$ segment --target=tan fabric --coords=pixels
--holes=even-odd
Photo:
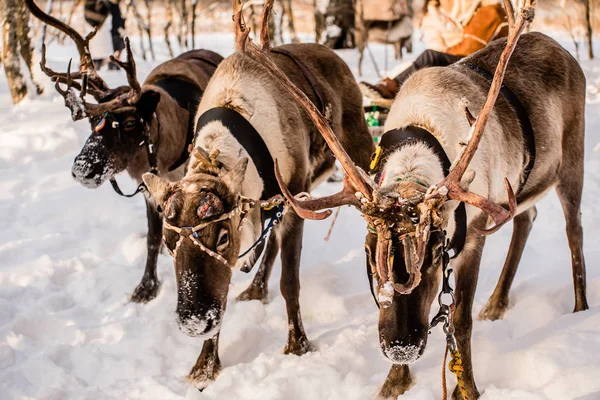
[[[483,47],[493,37],[500,25],[506,21],[506,15],[501,5],[493,0],[440,0],[439,4],[433,1],[428,4],[427,12],[422,22],[421,28],[428,48],[456,55],[467,55]],[[472,44],[468,46],[462,44],[465,39],[471,42],[478,42],[478,46]]]
[[[395,21],[407,15],[409,11],[408,8],[407,0],[358,0],[362,7],[364,21]]]

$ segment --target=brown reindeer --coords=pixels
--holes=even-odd
[[[282,213],[282,200],[274,173],[274,159],[279,158],[284,182],[298,192],[307,192],[324,180],[333,169],[335,160],[318,130],[305,112],[271,75],[268,69],[243,50],[255,45],[246,42],[248,31],[242,21],[241,2],[234,4],[237,30],[237,52],[224,60],[217,69],[206,90],[197,113],[196,128],[196,148],[185,177],[174,184],[151,173],[143,176],[151,194],[166,214],[165,243],[173,255],[178,287],[177,320],[181,330],[191,336],[206,337],[202,352],[187,379],[195,386],[203,389],[221,370],[218,354],[218,339],[232,273],[232,266],[245,263],[254,253],[246,253],[268,232],[262,227],[266,218],[278,222],[267,242],[262,268],[267,276],[280,249],[282,265],[280,288],[286,303],[289,331],[284,353],[300,355],[312,349],[302,324],[299,301],[299,272],[304,221],[289,209]],[[356,164],[366,166],[373,146],[362,112],[360,91],[347,65],[332,51],[318,44],[290,44],[272,49],[273,63],[307,96],[327,114],[334,135]],[[273,0],[267,2],[262,16],[261,35],[263,46],[268,47],[268,18]],[[262,297],[267,291],[259,291]]]
[[[406,49],[407,53],[412,53],[412,46],[413,24],[409,9],[403,2],[397,1],[388,1],[358,0],[356,4],[355,27],[355,31],[356,45],[359,52],[358,63],[358,74],[362,76],[362,64],[364,56],[364,51],[369,42],[388,44],[394,45],[394,55],[396,60],[401,60],[403,55],[403,49]]]
[[[24,0],[34,16],[68,35],[76,44],[80,57],[80,70],[72,72],[62,73],[53,71],[45,66],[45,46],[43,50],[41,68],[56,84],[56,89],[65,99],[65,104],[71,111],[73,120],[88,119],[92,128],[92,133],[75,159],[72,169],[72,176],[85,187],[96,188],[109,179],[116,192],[122,194],[113,176],[124,170],[140,185],[134,194],[143,191],[142,174],[151,171],[173,181],[182,178],[189,147],[193,138],[193,116],[203,92],[211,76],[222,59],[218,54],[207,50],[196,50],[185,53],[156,67],[141,86],[137,80],[135,64],[128,39],[126,40],[127,62],[113,61],[126,71],[128,84],[111,90],[98,74],[94,66],[89,49],[89,43],[96,31],[91,32],[85,39],[71,27],[41,11],[33,0]],[[161,214],[150,199],[146,199],[148,225],[147,246],[148,250],[144,276],[130,298],[135,302],[146,302],[156,297],[160,286],[156,271],[163,222]],[[98,104],[87,103],[86,94],[92,95]],[[61,88],[61,84],[68,85],[66,89]]]
[[[452,396],[456,399],[474,399],[480,396],[474,379],[471,358],[472,308],[485,235],[496,231],[514,216],[513,236],[501,277],[493,294],[481,313],[481,318],[500,319],[508,307],[509,290],[536,214],[535,205],[551,188],[555,188],[563,208],[572,262],[575,298],[574,312],[588,309],[580,214],[583,177],[585,77],[576,60],[554,40],[540,33],[521,34],[527,22],[533,19],[534,2],[526,2],[515,23],[512,17],[509,38],[497,41],[450,67],[425,69],[414,74],[403,85],[390,111],[383,136],[371,166],[376,183],[350,163],[340,146],[332,147],[348,175],[341,193],[321,199],[295,199],[281,182],[284,193],[300,217],[316,219],[328,216],[316,211],[349,203],[359,209],[369,225],[366,241],[367,267],[376,282],[375,297],[379,305],[379,340],[383,354],[394,363],[380,393],[381,398],[395,398],[410,388],[412,380],[408,367],[424,353],[429,328],[439,321],[444,322],[454,366],[459,361],[456,371],[459,383]],[[448,261],[451,254],[456,277],[455,305],[442,304],[442,294],[450,293]],[[428,318],[441,278],[444,282],[440,296],[441,311],[430,326]],[[491,216],[495,225],[485,230]],[[498,204],[508,204],[508,210]]]

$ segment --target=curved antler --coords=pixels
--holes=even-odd
[[[98,30],[93,30],[84,38],[74,29],[70,26],[44,12],[36,5],[34,0],[25,0],[26,5],[34,16],[43,22],[63,32],[67,35],[74,41],[80,56],[80,72],[77,74],[88,73],[90,83],[97,91],[109,91],[109,87],[98,74],[94,66],[91,54],[89,48],[89,43],[93,38]],[[48,75],[48,70],[43,64],[42,69],[46,74],[52,78],[59,76],[60,74],[55,73]],[[79,79],[81,75],[73,75],[71,79]],[[61,75],[63,79],[67,79],[65,75]]]
[[[535,0],[528,0],[520,12],[519,16],[509,33],[506,46],[500,57],[485,103],[471,130],[471,138],[466,148],[458,161],[454,163],[448,176],[437,185],[435,190],[428,194],[427,199],[442,198],[461,201],[481,209],[493,218],[496,224],[493,228],[487,230],[479,229],[480,234],[489,234],[495,232],[504,224],[514,217],[516,210],[516,198],[509,181],[505,179],[508,195],[509,211],[491,201],[462,188],[460,182],[480,143],[486,125],[500,91],[509,60],[525,27],[527,22],[531,22],[534,16]]]
[[[366,180],[345,150],[332,130],[327,120],[307,97],[278,67],[273,61],[269,53],[270,45],[268,30],[268,18],[271,12],[273,0],[266,0],[261,19],[261,49],[248,39],[249,28],[244,24],[240,0],[233,0],[234,20],[236,27],[236,47],[263,66],[271,77],[275,79],[297,102],[307,113],[327,143],[332,152],[340,162],[353,187],[367,199],[372,200],[375,188]]]
[[[127,80],[129,85],[134,93],[130,98],[131,103],[137,102],[141,93],[141,86],[137,78],[136,65],[130,45],[130,41],[128,37],[125,37],[125,43],[127,55],[127,62],[122,62],[112,55],[110,57],[111,60],[126,72]]]
[[[292,195],[284,182],[280,172],[277,159],[275,161],[275,172],[276,178],[284,196],[288,201],[296,213],[303,219],[320,220],[324,219],[330,216],[332,211],[328,209],[344,205],[351,205],[360,208],[360,203],[356,196],[356,191],[353,187],[347,176],[344,179],[344,186],[341,191],[333,195],[321,198],[313,199],[309,198],[307,199],[303,196],[299,198]],[[327,209],[321,213],[315,211]]]

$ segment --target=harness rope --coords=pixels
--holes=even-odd
[[[175,260],[178,248],[185,237],[189,238],[193,244],[197,246],[204,252],[228,267],[233,268],[223,256],[208,248],[200,242],[200,236],[198,232],[206,227],[215,223],[230,219],[239,213],[242,217],[238,226],[238,231],[242,228],[247,213],[253,208],[258,206],[263,210],[270,210],[276,207],[276,211],[271,218],[268,225],[262,232],[259,238],[251,247],[238,257],[238,259],[242,258],[264,241],[272,229],[279,223],[282,218],[285,207],[285,200],[281,195],[277,195],[267,200],[255,200],[240,196],[238,203],[230,212],[223,214],[217,218],[210,221],[204,222],[192,227],[188,226],[180,227],[172,225],[164,220],[164,228],[176,232],[180,237],[176,244],[175,249],[169,252]]]

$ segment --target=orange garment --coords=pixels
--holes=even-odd
[[[508,31],[506,14],[502,6],[496,0],[440,0],[439,2],[431,1],[427,6],[427,12],[422,21],[421,28],[428,48],[434,50],[460,56],[466,56],[484,47],[490,41],[498,37],[506,36]]]
[[[461,42],[447,49],[447,53],[459,56],[467,56],[485,47],[489,41],[502,37],[507,36],[508,32],[507,18],[504,8],[499,4],[480,7],[476,12],[473,17],[463,29],[463,37]]]

